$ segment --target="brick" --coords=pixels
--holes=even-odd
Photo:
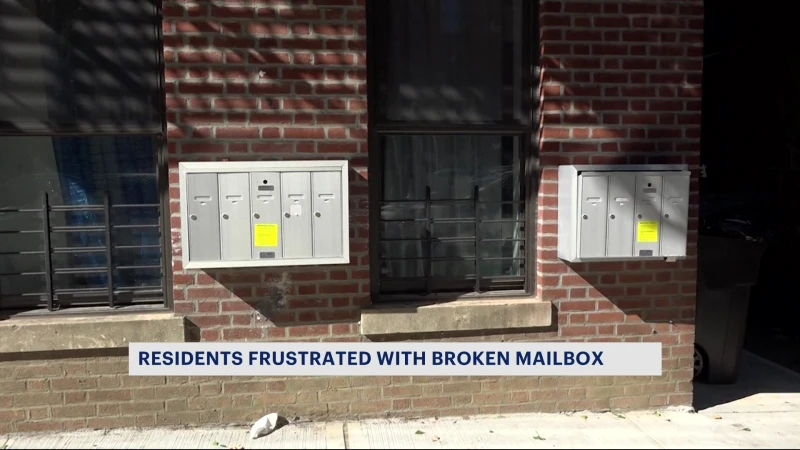
[[[324,130],[319,128],[306,128],[294,127],[284,129],[283,133],[285,138],[290,139],[320,139],[325,137]]]
[[[193,410],[200,410],[217,409],[228,408],[232,406],[232,397],[228,395],[224,396],[200,397],[189,398],[187,401],[187,408]]]
[[[359,398],[360,394],[359,390],[351,389],[338,389],[334,390],[323,390],[319,392],[318,397],[320,402],[329,402],[350,401],[355,400]],[[274,397],[275,393],[271,396]]]
[[[631,396],[614,398],[610,399],[610,405],[612,409],[621,409],[625,410],[642,409],[646,408],[649,404],[649,396],[645,395],[641,396]]]
[[[88,418],[86,424],[87,428],[94,429],[108,429],[132,427],[136,426],[136,417],[107,417],[105,418]]]
[[[88,398],[89,402],[112,402],[127,401],[132,399],[132,391],[129,389],[119,389],[115,390],[89,391]]]
[[[188,404],[187,399],[170,399],[165,402],[165,406],[167,411],[184,411],[188,409]]]
[[[161,413],[156,413],[156,424],[160,426],[169,425],[190,425],[199,423],[199,413],[195,412],[187,412],[171,413],[163,412]]]
[[[266,390],[266,382],[223,382],[223,393],[226,395],[230,395],[240,393],[260,393]]]
[[[49,380],[28,380],[26,383],[26,391],[30,392],[31,391],[43,391],[49,389]]]
[[[165,411],[165,401],[136,401],[131,403],[122,403],[120,406],[121,414],[126,415],[134,415],[140,413],[144,413]]]
[[[379,401],[355,401],[350,404],[350,411],[354,414],[370,414],[383,413],[391,410],[391,400],[381,400]]]
[[[217,395],[221,393],[222,387],[221,383],[207,383],[199,385],[199,394],[202,396],[212,396]]]
[[[16,424],[16,431],[26,433],[26,432],[32,432],[59,431],[64,430],[64,421],[47,421],[25,422],[21,422]]]
[[[97,415],[97,405],[72,405],[68,406],[52,406],[52,416],[55,418],[63,418],[86,417],[91,417]]]
[[[22,367],[18,368],[15,373],[17,378],[30,378],[53,377],[62,376],[62,369],[57,365],[48,365],[44,366],[40,365],[34,365],[36,366]]]
[[[87,401],[87,396],[85,392],[67,392],[63,394],[64,396],[64,404],[66,405],[78,403],[83,403]]]
[[[14,421],[25,420],[26,415],[24,410],[18,409],[20,410],[0,410],[0,422],[4,421],[9,423]],[[45,412],[47,411],[45,408]]]
[[[7,394],[16,393],[21,393],[26,391],[26,385],[25,381],[0,381],[0,392]]]
[[[47,405],[59,405],[63,403],[63,394],[59,393],[19,393],[13,395],[13,405],[16,407],[34,406]]]
[[[327,325],[310,325],[306,326],[297,326],[289,328],[289,337],[300,337],[321,336],[325,336],[330,335],[330,327]]]
[[[222,334],[223,340],[237,340],[260,339],[264,338],[264,328],[235,328],[231,329],[225,329]],[[236,317],[242,317],[240,316],[233,316]]]
[[[120,404],[109,404],[106,403],[98,405],[98,416],[120,416]]]

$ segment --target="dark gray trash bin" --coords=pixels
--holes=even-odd
[[[756,284],[761,260],[766,246],[757,242],[709,236],[700,236],[698,243],[698,283],[696,317],[696,343],[705,360],[703,377],[711,384],[726,384],[735,383],[738,378],[741,355],[743,349],[751,287]]]

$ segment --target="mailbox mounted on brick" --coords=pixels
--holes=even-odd
[[[659,259],[671,261],[686,258],[690,173],[686,165],[566,165],[559,167],[558,187],[558,257],[568,262],[599,261],[650,260]]]
[[[182,246],[184,265],[187,269],[259,267],[342,264],[349,264],[348,162],[341,160],[318,161],[240,162],[183,162],[179,164]]]

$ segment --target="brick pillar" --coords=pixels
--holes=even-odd
[[[554,301],[559,308],[559,336],[565,340],[612,341],[661,341],[664,345],[664,376],[651,385],[629,390],[631,395],[611,399],[610,407],[642,407],[691,403],[696,279],[696,255],[701,107],[703,21],[703,2],[658,0],[605,2],[564,0],[542,2],[540,22],[542,66],[541,82],[542,114],[540,163],[542,168],[542,182],[539,194],[538,289],[542,298]],[[690,211],[688,259],[676,263],[648,262],[565,264],[557,260],[557,166],[563,164],[640,164],[687,163],[693,173]]]
[[[367,242],[367,144],[365,8],[361,0],[321,0],[314,2],[249,1],[231,2],[164,2],[164,21],[167,101],[169,133],[170,203],[173,251],[173,291],[176,313],[188,315],[202,340],[252,340],[298,338],[321,340],[354,338],[358,308],[369,301]],[[181,161],[327,159],[349,159],[351,166],[350,186],[351,264],[347,266],[309,267],[242,270],[187,271],[182,268],[177,164]]]

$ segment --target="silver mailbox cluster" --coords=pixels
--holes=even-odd
[[[183,263],[187,269],[211,268],[281,266],[349,263],[348,161],[326,161],[241,162],[184,162],[179,164]]]
[[[615,260],[650,259],[681,259],[686,257],[690,174],[686,165],[631,165],[615,166],[569,165],[559,167],[558,236],[558,257],[568,262]]]

